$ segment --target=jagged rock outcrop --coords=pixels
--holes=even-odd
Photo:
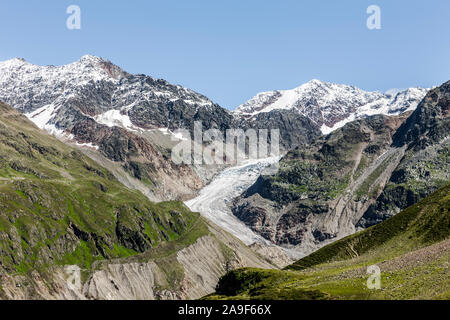
[[[219,278],[228,271],[244,266],[264,267],[273,268],[271,264],[265,261],[236,239],[222,231],[215,226],[209,225],[211,234],[198,238],[195,243],[173,254],[171,259],[158,259],[145,262],[124,262],[120,264],[110,263],[105,264],[101,271],[95,271],[83,287],[83,295],[90,299],[116,299],[160,300],[197,299],[214,291]],[[166,263],[172,263],[178,267],[179,279],[174,282],[171,272],[175,272],[173,266],[169,269]]]

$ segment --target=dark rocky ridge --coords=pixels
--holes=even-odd
[[[448,139],[450,124],[450,81],[430,91],[412,114],[397,131],[393,138],[393,147],[407,147],[406,154],[392,175],[388,183],[376,202],[370,206],[356,226],[362,227],[368,227],[381,222],[419,201],[446,184],[450,178],[449,158],[450,148]]]
[[[319,128],[313,121],[293,110],[285,111],[279,110],[275,110],[270,112],[257,114],[256,116],[250,119],[241,118],[236,125],[246,129],[253,129],[257,130],[262,129],[280,129],[280,145],[281,149],[287,151],[298,146],[305,145],[309,143],[315,138],[321,135],[321,132]]]

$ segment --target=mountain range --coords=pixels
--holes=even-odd
[[[275,175],[262,176],[232,204],[234,214],[254,230],[273,242],[283,245],[294,246],[305,255],[314,251],[326,244],[353,233],[359,228],[365,228],[380,222],[392,216],[447,184],[450,178],[449,161],[449,113],[450,81],[429,91],[413,112],[407,112],[397,116],[375,115],[351,122],[327,135],[316,138],[308,146],[294,148],[281,159],[279,172]]]
[[[89,154],[111,170],[122,183],[142,191],[155,200],[184,199],[192,197],[208,180],[209,174],[184,165],[175,165],[170,159],[170,151],[177,141],[177,136],[171,133],[177,129],[187,129],[193,131],[195,121],[202,121],[203,130],[214,128],[224,130],[234,128],[247,128],[281,129],[281,146],[287,149],[294,145],[308,143],[310,139],[320,134],[318,128],[307,118],[299,114],[274,112],[263,116],[259,123],[249,123],[200,94],[186,88],[144,75],[131,75],[105,59],[88,55],[73,63],[63,66],[39,66],[31,64],[22,59],[14,59],[0,63],[0,99],[28,116],[35,124],[53,134],[84,149]]]
[[[241,105],[235,110],[236,114],[253,119],[260,113],[266,113],[275,110],[294,110],[312,120],[321,129],[322,133],[326,134],[341,127],[347,123],[356,120],[375,114],[392,115],[398,115],[407,111],[414,110],[425,95],[428,89],[420,88],[410,88],[393,93],[367,92],[353,86],[329,83],[314,79],[292,90],[278,90],[260,93],[245,103]]]
[[[362,298],[367,292],[354,284],[362,278],[360,266],[387,254],[387,265],[426,255],[426,272],[433,272],[432,281],[441,282],[441,265],[448,254],[448,213],[450,81],[432,89],[414,88],[385,93],[364,91],[356,87],[313,80],[292,90],[279,90],[261,93],[231,112],[206,97],[187,88],[145,75],[129,73],[105,59],[87,55],[76,62],[62,66],[38,66],[17,58],[0,63],[0,116],[0,207],[0,298],[75,299],[176,299],[199,298],[216,290],[212,298],[272,298],[275,292],[286,298]],[[282,155],[276,175],[261,174],[249,188],[239,190],[240,196],[225,201],[221,212],[232,211],[231,219],[266,240],[249,247],[204,217],[188,209],[180,200],[192,199],[223,170],[225,166],[176,164],[170,158],[171,148],[182,139],[176,129],[186,129],[192,133],[195,121],[201,121],[204,129],[279,129]],[[445,297],[445,292],[430,285],[424,295],[395,290],[394,280],[389,294],[398,297]],[[67,285],[66,265],[76,265],[82,269],[82,287],[75,290]],[[277,270],[292,261],[285,253],[294,251],[303,258],[283,271]],[[359,289],[348,294],[338,289],[353,284]],[[316,287],[308,280],[317,276],[325,277]],[[392,273],[400,279],[404,276],[396,266]],[[434,274],[429,263],[437,262],[439,268]],[[401,242],[401,251],[395,248],[396,240]],[[234,270],[241,267],[265,268]],[[337,281],[339,285],[334,289],[329,286]],[[290,280],[299,284],[290,288]],[[345,276],[334,278],[343,271]]]
[[[322,133],[337,128],[346,122],[374,114],[397,114],[414,108],[425,94],[426,89],[415,88],[402,91],[394,95],[382,94],[378,92],[366,92],[354,87],[327,83],[314,80],[293,90],[263,93],[231,112],[219,106],[206,97],[182,86],[170,84],[164,80],[142,75],[132,75],[104,58],[86,55],[76,62],[62,66],[38,66],[17,58],[0,63],[0,99],[28,116],[35,124],[51,133],[82,147],[93,156],[94,153],[103,164],[112,161],[109,169],[127,186],[139,189],[155,200],[182,199],[190,198],[198,190],[208,182],[213,173],[207,174],[188,166],[177,166],[167,159],[169,151],[174,144],[172,131],[183,128],[192,132],[194,121],[201,121],[204,129],[216,128],[224,131],[231,128],[279,129],[282,151],[287,151],[297,146],[307,144]]]

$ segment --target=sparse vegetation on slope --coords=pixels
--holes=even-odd
[[[448,299],[450,295],[449,267],[450,255],[450,184],[421,201],[382,223],[337,241],[300,260],[283,270],[239,269],[227,274],[218,283],[216,294],[205,297],[205,299],[347,299]],[[381,290],[369,290],[366,285],[367,276],[366,271],[367,266],[377,264],[381,270]]]
[[[106,169],[80,152],[63,143],[34,126],[27,118],[8,106],[0,103],[0,299],[176,299],[197,298],[212,291],[217,280],[230,269],[244,266],[273,267],[238,240],[202,218],[199,214],[191,211],[180,201],[153,203],[139,191],[126,188]],[[75,290],[68,285],[64,268],[68,265],[80,266],[82,287]]]
[[[365,228],[376,224],[392,216],[429,195],[433,192],[447,184],[450,178],[449,157],[450,142],[449,138],[450,118],[450,80],[439,87],[430,90],[426,96],[407,120],[402,124],[393,137],[393,146],[406,149],[405,155],[393,172],[388,183],[374,204],[370,206],[356,226]]]
[[[0,103],[0,269],[8,273],[26,275],[34,270],[44,273],[49,266],[75,264],[89,270],[95,261],[106,259],[123,258],[145,252],[162,244],[180,239],[186,239],[186,233],[199,221],[199,215],[192,212],[180,202],[152,203],[138,191],[127,189],[116,180],[113,175],[90,159],[40,130],[19,113],[6,105]],[[194,242],[201,233],[188,235],[188,240],[183,241],[184,245]]]
[[[407,252],[413,248],[419,248],[425,245],[441,241],[450,236],[450,215],[449,211],[450,203],[450,186],[447,186],[430,195],[429,197],[410,207],[386,221],[324,247],[288,267],[288,269],[295,270],[300,270],[320,264],[333,261],[350,259],[364,254],[372,250],[375,250],[384,244],[393,241],[392,246],[395,254],[403,253]]]

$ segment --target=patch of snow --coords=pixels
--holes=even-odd
[[[182,131],[174,131],[176,132],[172,132],[173,137],[178,140],[184,141],[188,141],[189,139],[183,136],[183,135]]]
[[[70,134],[59,128],[58,128],[53,124],[46,124],[42,129],[46,131],[48,133],[60,139],[65,140],[71,140],[74,138],[73,134]]]
[[[99,146],[95,145],[94,145],[91,143],[80,143],[76,142],[76,145],[80,147],[84,147],[93,148],[96,150],[100,149],[99,148]]]
[[[164,134],[165,135],[171,134],[170,133],[168,128],[158,128],[158,130]]]
[[[110,110],[102,114],[94,116],[94,120],[101,124],[103,124],[109,127],[111,127],[118,126],[126,129],[132,131],[138,131],[139,128],[134,125],[127,114],[122,114],[120,110]]]
[[[328,127],[327,125],[323,124],[320,129],[323,134],[326,135],[330,133],[334,130],[335,130],[333,125],[333,127]]]
[[[28,119],[35,123],[39,128],[44,129],[44,128],[54,116],[57,109],[54,105],[46,105],[32,112],[24,114]]]
[[[189,140],[188,138],[183,136],[183,132],[180,130],[178,130],[174,132],[171,131],[167,128],[159,128],[157,129],[165,135],[172,135],[173,138],[177,140],[180,140],[185,141]]]

